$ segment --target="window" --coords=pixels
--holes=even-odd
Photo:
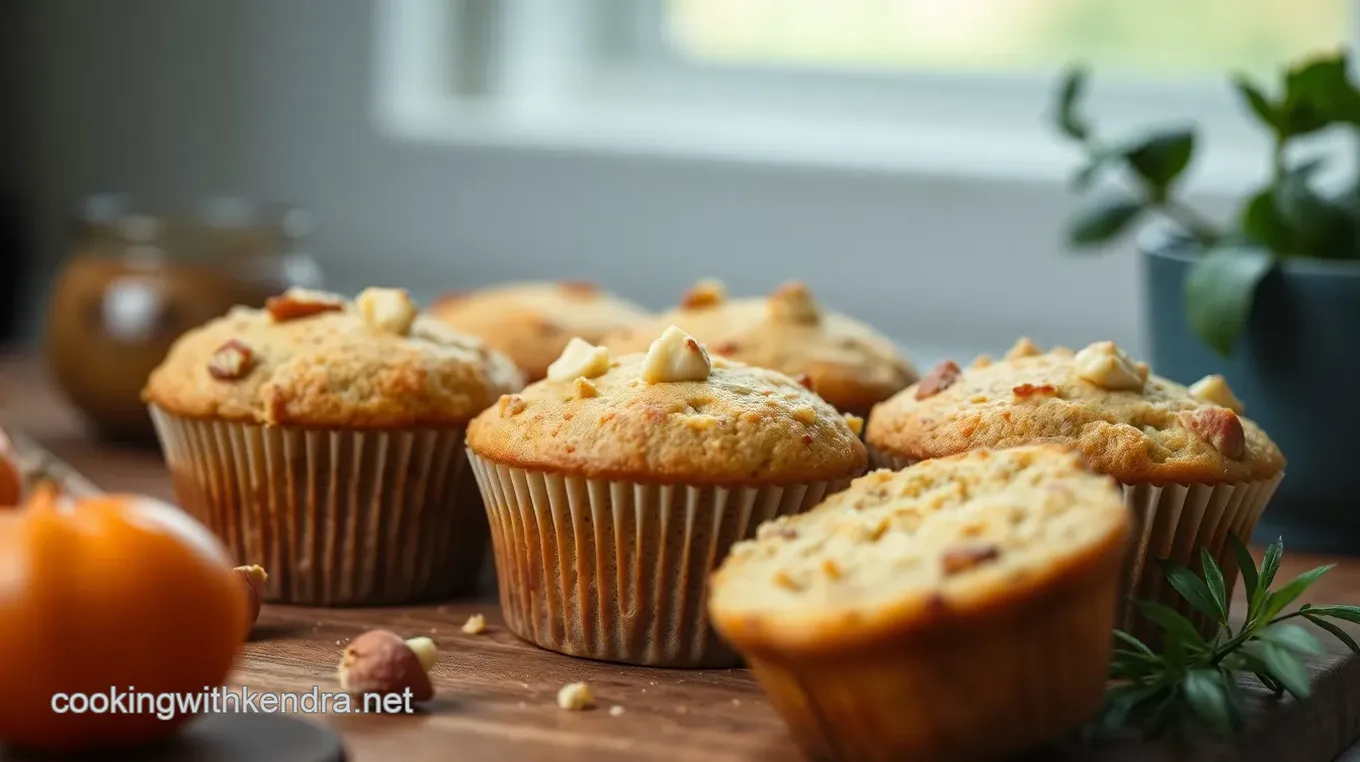
[[[1258,174],[1263,135],[1241,111],[1225,75],[1239,71],[1270,79],[1280,63],[1348,43],[1354,19],[1352,0],[995,0],[431,0],[388,0],[382,7],[380,109],[384,125],[402,138],[584,147],[596,150],[700,154],[725,159],[815,163],[872,169],[1058,176],[1067,174],[1075,158],[1045,121],[1057,71],[1068,62],[1087,61],[1097,70],[1090,105],[1102,128],[1121,133],[1155,121],[1194,120],[1205,134],[1197,167],[1222,184],[1239,184]]]
[[[1289,3],[1242,0],[835,0],[668,0],[662,15],[667,43],[675,53],[705,63],[785,65],[847,69],[978,71],[997,73],[1050,69],[1078,58],[1104,69],[1122,69],[1157,78],[1183,78],[1187,73],[1216,75],[1226,69],[1268,75],[1276,64],[1344,43],[1349,22],[1349,0],[1299,0]]]

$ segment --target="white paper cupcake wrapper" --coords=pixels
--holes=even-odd
[[[151,405],[151,413],[182,508],[208,526],[225,543],[239,564],[261,564],[269,575],[261,596],[271,602],[340,606],[396,604],[445,599],[474,590],[488,548],[488,529],[476,483],[465,463],[464,429],[332,430],[264,426],[174,416]]]
[[[490,523],[503,614],[512,632],[538,646],[569,655],[613,662],[672,667],[730,667],[740,660],[712,631],[705,602],[708,576],[724,558],[733,543],[753,536],[759,524],[776,516],[802,512],[849,485],[850,480],[764,487],[723,487],[650,484],[579,477],[506,466],[469,453],[469,460],[482,492]]]
[[[1200,574],[1201,569],[1200,548],[1207,548],[1222,571],[1230,596],[1239,574],[1228,538],[1231,534],[1248,543],[1265,508],[1283,477],[1283,473],[1271,479],[1223,484],[1122,484],[1125,504],[1130,509],[1134,522],[1133,543],[1127,560],[1117,626],[1145,640],[1155,640],[1160,630],[1137,613],[1136,602],[1149,599],[1169,606],[1186,615],[1204,635],[1211,636],[1217,628],[1211,620],[1193,609],[1166,581],[1156,559],[1169,559]],[[873,467],[897,470],[912,465],[916,460],[898,457],[872,447],[868,449]]]

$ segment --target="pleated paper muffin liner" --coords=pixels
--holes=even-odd
[[[573,656],[613,662],[666,667],[732,667],[741,661],[712,631],[706,604],[707,578],[735,542],[752,537],[761,523],[779,515],[800,513],[847,486],[851,480],[757,487],[663,485],[582,477],[511,467],[469,453],[471,468],[482,491],[490,525],[502,610],[508,626],[516,635],[543,648]]]
[[[806,757],[844,762],[943,762],[1005,758],[1080,726],[1098,710],[1105,694],[1119,569],[1117,557],[1112,555],[1078,587],[1050,594],[1021,611],[989,620],[985,626],[959,626],[929,634],[905,635],[811,654],[784,652],[765,647],[743,649],[748,665]]]
[[[1200,548],[1207,548],[1221,570],[1230,593],[1240,573],[1228,539],[1232,535],[1247,543],[1284,474],[1270,479],[1221,484],[1122,484],[1125,504],[1130,509],[1134,523],[1133,546],[1126,562],[1124,585],[1118,615],[1118,627],[1144,640],[1156,641],[1160,629],[1138,614],[1137,601],[1150,600],[1165,604],[1186,615],[1206,637],[1214,635],[1218,625],[1191,607],[1166,581],[1156,559],[1168,559],[1201,573]],[[898,470],[918,462],[869,447],[872,467]]]
[[[335,606],[386,605],[448,599],[474,590],[488,552],[488,528],[476,482],[466,465],[463,429],[324,430],[290,426],[276,427],[175,416],[151,405],[151,413],[182,508],[212,529],[240,564],[261,564],[269,574],[261,596],[269,602]]]

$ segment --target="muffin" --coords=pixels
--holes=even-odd
[[[670,326],[644,353],[612,358],[606,349],[575,338],[541,381],[504,398],[473,421],[468,430],[469,454],[489,515],[503,614],[511,630],[522,638],[555,652],[607,661],[670,667],[734,667],[738,658],[713,636],[704,605],[706,579],[734,542],[750,537],[763,520],[808,509],[864,471],[867,456],[854,424],[794,380],[780,373],[714,358],[693,338]]]
[[[795,282],[783,284],[767,297],[729,300],[721,282],[709,280],[696,284],[684,297],[679,307],[655,319],[605,337],[604,346],[617,353],[645,351],[664,327],[674,324],[704,342],[712,353],[741,363],[773,369],[805,381],[811,389],[841,411],[866,417],[872,406],[916,381],[918,373],[892,342],[859,321],[842,314],[823,310],[806,286]]]
[[[1211,621],[1192,609],[1165,581],[1155,559],[1169,559],[1199,571],[1201,548],[1206,548],[1222,568],[1230,590],[1238,574],[1228,535],[1248,540],[1283,474],[1285,458],[1258,425],[1242,416],[1243,407],[1220,376],[1211,376],[1188,388],[1149,373],[1148,365],[1134,361],[1112,342],[1096,342],[1077,352],[1059,348],[1044,353],[1024,338],[998,363],[981,358],[968,369],[943,361],[919,382],[873,410],[865,435],[875,464],[895,467],[978,448],[1000,448],[1039,442],[1061,443],[1078,451],[1093,470],[1114,477],[1123,485],[1126,504],[1133,511],[1138,542],[1127,569],[1126,596],[1121,606],[1120,627],[1143,637],[1154,637],[1158,629],[1135,614],[1137,600],[1156,599],[1188,615],[1207,636],[1216,629]]]
[[[739,543],[712,578],[709,606],[715,627],[742,655],[808,758],[844,762],[964,762],[1005,757],[1061,735],[1085,722],[1102,705],[1121,564],[1128,544],[1130,518],[1113,481],[1086,471],[1073,453],[1053,444],[998,451],[980,450],[922,463],[898,472],[874,471],[807,513],[762,525],[755,540]]]
[[[598,342],[607,334],[645,320],[650,315],[639,306],[607,293],[588,282],[572,281],[555,283],[510,283],[482,290],[450,294],[439,300],[428,309],[429,314],[462,332],[482,338],[487,344],[509,356],[524,372],[528,381],[539,381],[546,376],[547,368],[562,352],[571,338],[578,337],[590,342]]]
[[[261,564],[270,571],[262,596],[272,602],[331,605],[379,605],[439,599],[467,592],[475,585],[490,539],[476,483],[466,466],[463,442],[467,422],[501,395],[522,387],[523,379],[509,359],[433,320],[417,317],[417,308],[404,290],[366,289],[353,303],[333,294],[293,289],[268,301],[265,310],[239,308],[180,337],[143,389],[183,508],[212,528],[242,564]]]

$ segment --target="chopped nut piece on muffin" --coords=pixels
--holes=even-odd
[[[266,299],[266,310],[276,322],[285,322],[305,318],[328,312],[338,312],[344,310],[344,298],[336,294],[300,288],[292,288],[280,295]]]
[[[1215,374],[1207,376],[1189,387],[1189,394],[1199,400],[1226,408],[1240,415],[1244,413],[1244,405],[1233,393],[1223,376]]]
[[[691,381],[702,381],[708,378],[712,365],[707,350],[698,341],[672,325],[651,344],[643,360],[642,379],[650,384]]]
[[[705,280],[690,288],[677,308],[648,321],[612,333],[601,342],[615,354],[645,352],[664,328],[674,325],[704,344],[711,353],[742,363],[776,370],[795,377],[807,376],[809,387],[842,411],[866,416],[870,408],[916,380],[916,371],[890,340],[853,318],[821,308],[808,286],[797,282],[786,283],[765,297],[729,299],[720,281]]]
[[[725,284],[715,279],[704,279],[693,285],[682,297],[679,308],[689,310],[702,309],[719,305],[728,299]]]
[[[1076,454],[1058,446],[1040,445],[1001,451],[981,450],[921,463],[896,473],[880,471],[866,475],[809,512],[776,522],[793,533],[761,531],[757,539],[737,544],[712,578],[709,605],[718,631],[738,648],[808,759],[943,760],[1006,758],[1079,727],[1103,702],[1120,574],[1132,522],[1111,480],[1087,471]],[[886,525],[880,534],[865,534],[869,523]]]
[[[699,341],[672,326],[650,344],[649,351],[609,359],[607,370],[593,378],[544,379],[473,420],[466,444],[488,508],[507,627],[518,635],[547,649],[594,659],[661,666],[733,666],[736,656],[718,642],[702,609],[705,579],[733,542],[751,536],[762,519],[801,511],[863,472],[868,456],[848,417],[783,373],[710,357]]]
[[[563,351],[562,355],[548,366],[546,378],[553,381],[564,381],[578,378],[591,379],[603,374],[609,369],[609,354],[607,348],[595,346],[580,338],[572,338]]]
[[[257,358],[253,350],[245,343],[236,339],[229,339],[218,348],[208,360],[208,372],[213,378],[224,381],[240,379],[249,374],[257,364]]]
[[[405,289],[368,288],[356,298],[356,305],[365,323],[371,328],[400,336],[408,336],[419,310]]]
[[[1105,341],[1092,344],[1078,352],[1074,358],[1078,376],[1083,380],[1112,391],[1125,390],[1143,390],[1149,371],[1147,364],[1134,363],[1131,358],[1112,342]]]
[[[561,355],[573,337],[598,344],[607,334],[639,323],[649,318],[649,314],[639,306],[611,294],[590,283],[579,281],[566,281],[558,283],[529,282],[505,284],[481,290],[450,295],[432,305],[429,311],[432,316],[459,330],[480,337],[493,347],[507,354],[525,373],[529,382],[545,378],[550,364]]]

